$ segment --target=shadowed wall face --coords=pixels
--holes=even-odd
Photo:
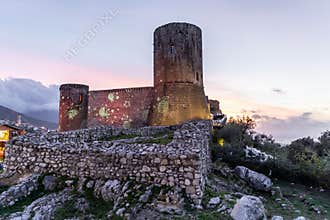
[[[111,125],[129,128],[130,127],[139,127],[148,125],[148,118],[150,110],[151,103],[153,95],[153,87],[145,87],[143,88],[137,88],[121,89],[98,91],[91,91],[89,95],[88,125],[89,127],[101,125]]]
[[[208,100],[208,101],[210,105],[210,110],[212,114],[214,114],[221,113],[220,106],[220,104],[218,100]]]
[[[73,84],[65,84],[60,87],[60,95],[59,118],[59,131],[66,131],[87,128],[88,101],[88,97],[89,87],[85,85]]]
[[[207,102],[203,86],[203,73],[202,50],[202,33],[200,28],[194,25],[185,23],[171,23],[157,28],[154,34],[154,80],[155,92],[150,120],[150,125],[166,125],[177,124],[194,119],[209,119],[210,116]]]

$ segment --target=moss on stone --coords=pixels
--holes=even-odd
[[[168,111],[169,109],[169,97],[167,96],[163,96],[165,97],[162,97],[158,103],[157,109],[159,113],[163,113]]]

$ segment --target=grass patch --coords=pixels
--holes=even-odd
[[[132,134],[119,134],[121,135],[111,136],[107,136],[103,137],[98,141],[112,141],[124,139],[131,139],[136,137],[140,137],[138,135]]]
[[[65,202],[62,208],[59,208],[55,213],[54,219],[56,220],[60,220],[68,218],[75,217],[81,213],[78,212],[80,211],[75,208],[75,202],[72,200],[68,200],[70,201]]]
[[[0,193],[4,192],[5,191],[10,187],[8,186],[0,186]]]
[[[213,212],[204,212],[197,214],[197,219],[200,220],[217,220],[219,219],[224,220],[228,220],[232,219],[227,215],[226,216],[215,211],[211,211]]]
[[[123,134],[112,136],[107,136],[103,137],[98,141],[112,141],[126,139],[130,139],[138,137],[146,137],[146,138],[150,137],[150,140],[146,140],[138,142],[136,143],[151,143],[162,144],[166,144],[170,143],[173,139],[174,133],[172,132],[159,132],[149,136],[143,136],[136,134]]]
[[[104,219],[104,220],[108,219],[107,216],[108,212],[113,208],[113,202],[108,202],[101,199],[96,198],[93,193],[93,189],[85,189],[85,197],[87,200],[89,204],[89,210],[86,212],[93,214],[96,219]]]
[[[173,139],[173,134],[169,134],[162,136],[158,137],[154,137],[151,139],[146,140],[137,142],[137,143],[146,144],[155,144],[166,145],[170,143]]]
[[[202,204],[205,208],[206,207],[210,199],[214,197],[218,197],[218,196],[222,198],[221,194],[216,192],[211,188],[208,186],[206,186],[204,192],[202,200]]]
[[[284,198],[280,201],[275,201],[276,198],[265,195],[263,195],[267,200],[265,206],[268,211],[269,216],[277,215],[281,215],[286,219],[290,219],[295,218],[299,216],[304,216],[310,219],[325,219],[330,217],[330,192],[320,192],[318,191],[299,184],[292,185],[288,182],[283,181],[275,182],[275,186],[280,186]],[[312,211],[312,206],[319,207],[322,212],[321,214],[317,214],[313,209]],[[283,209],[282,204],[288,205]],[[297,209],[301,212],[296,212]]]

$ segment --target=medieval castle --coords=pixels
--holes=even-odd
[[[128,127],[138,127],[150,125],[172,125],[182,123],[194,119],[210,119],[210,112],[219,111],[219,102],[215,100],[210,100],[205,96],[203,82],[202,32],[201,29],[193,24],[183,23],[170,23],[157,28],[154,33],[154,87],[148,87],[117,89],[96,91],[89,91],[89,87],[85,85],[73,84],[65,84],[60,87],[59,131],[64,131],[73,130],[101,125],[108,125]]]

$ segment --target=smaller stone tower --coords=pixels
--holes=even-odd
[[[86,128],[87,127],[88,109],[89,87],[85,85],[75,84],[65,84],[60,86],[60,95],[59,118],[59,131],[67,131]]]
[[[214,114],[220,114],[222,113],[220,109],[220,104],[218,100],[209,100],[210,110],[211,113]]]

